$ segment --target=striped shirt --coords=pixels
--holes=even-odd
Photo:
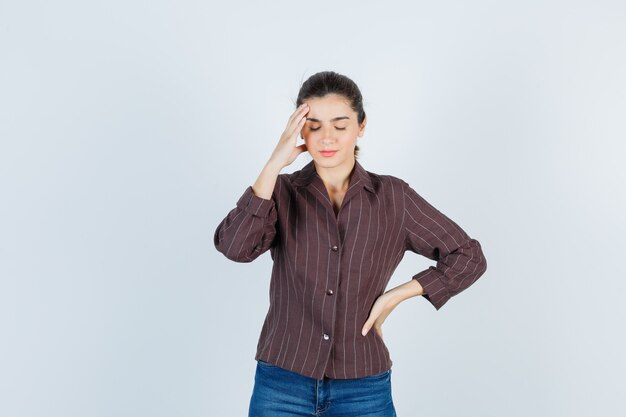
[[[348,189],[337,215],[325,187],[312,161],[300,170],[289,174],[279,174],[271,199],[264,199],[255,195],[250,185],[217,228],[213,237],[216,248],[228,258],[238,262],[250,262],[269,249],[274,264],[269,287],[270,303],[260,334],[255,358],[312,378],[321,379],[325,376],[340,379],[365,377],[386,371],[392,366],[389,352],[383,340],[372,327],[365,337],[361,331],[376,299],[383,293],[393,273],[407,249],[437,262],[413,276],[424,289],[423,297],[438,310],[452,297],[472,285],[486,270],[486,261],[478,241],[469,237],[457,224],[433,207],[404,181],[394,176],[375,174],[365,170],[357,160],[350,177]]]

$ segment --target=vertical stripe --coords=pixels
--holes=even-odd
[[[275,330],[272,335],[269,349],[271,353],[271,356],[274,356],[273,360],[277,361],[278,354],[273,351],[272,348],[277,332],[279,328],[280,319],[282,316],[281,312],[282,312],[284,301],[283,302],[284,296],[282,292],[284,279],[281,272],[285,269],[284,256],[280,256],[282,263],[279,264],[276,289],[275,290],[279,296],[277,297],[278,309],[277,316],[279,319],[275,319],[273,326]],[[288,223],[289,219],[290,205],[288,200],[283,206],[286,205],[287,209],[286,217]],[[288,227],[285,231],[285,240],[288,240],[288,234],[289,230]],[[279,199],[283,195],[282,191],[279,195]],[[278,284],[282,284],[279,286]]]
[[[360,331],[375,301],[385,290],[390,278],[407,250],[417,253],[437,263],[413,275],[424,288],[425,298],[438,310],[451,298],[471,286],[485,273],[487,266],[484,254],[478,241],[469,237],[461,227],[429,203],[404,181],[396,177],[367,172],[357,160],[339,211],[335,214],[332,201],[321,178],[316,172],[314,161],[292,174],[279,174],[271,200],[255,196],[252,187],[247,187],[235,206],[219,224],[214,233],[214,246],[230,260],[249,263],[271,248],[274,263],[269,288],[269,306],[257,345],[255,357],[309,377],[320,379],[327,375],[332,378],[359,378],[388,370],[392,363],[386,344],[373,327],[364,338]]]
[[[320,254],[320,245],[321,239],[319,229],[319,222],[315,220],[316,234],[317,254],[316,258],[315,267],[315,282],[314,289],[313,293],[311,297],[311,314],[310,319],[311,327],[308,332],[309,336],[306,353],[302,362],[301,367],[299,372],[303,374],[305,369],[311,345],[311,340],[313,336],[315,327],[315,315],[314,302],[317,292],[317,288],[320,268],[316,266],[319,264]],[[315,200],[315,219],[317,219],[319,207],[317,200]],[[292,365],[292,369],[294,369]]]
[[[319,332],[315,332],[313,336],[313,344],[317,338],[318,342],[316,349],[317,354],[315,361],[316,367],[318,363],[319,365],[320,357],[321,344],[323,340],[320,333],[325,331],[327,329],[324,329],[323,315],[326,299],[325,296],[322,300],[322,305],[321,309],[322,313],[315,319],[319,321]],[[330,258],[329,256],[326,268],[326,284],[324,288],[328,288],[328,284],[330,268]],[[325,210],[326,217],[327,231],[329,226],[329,221],[328,210]],[[329,240],[327,248],[331,246],[330,233],[328,235]],[[334,318],[334,309],[333,311],[333,320]],[[326,361],[324,359],[324,364]],[[320,371],[323,372],[323,370]]]
[[[362,270],[366,250],[368,242],[371,223],[371,204],[368,199],[370,206],[367,217],[368,219],[366,239],[361,250],[361,258],[359,262],[359,271],[355,304],[358,311],[363,310],[368,311],[368,303],[363,303],[363,308],[359,303],[359,295],[361,286]],[[359,365],[357,362],[358,355],[357,354],[357,339],[360,334],[360,329],[356,328],[361,327],[365,324],[355,320],[352,340],[353,338],[354,374],[358,373],[359,369]],[[362,196],[361,203],[361,209],[363,205],[363,200],[367,199],[367,196]]]
[[[303,302],[301,303],[302,305],[300,325],[300,329],[298,335],[298,340],[295,351],[298,352],[300,345],[300,340],[302,335],[302,331],[304,323],[304,319],[305,305],[304,300],[306,296],[307,276],[309,269],[308,265],[309,251],[309,235],[308,230],[309,226],[308,213],[308,202],[306,202],[305,207],[305,239],[304,241],[306,245],[305,250],[304,280],[304,288],[302,298]],[[293,355],[292,362],[289,368],[293,368],[296,360],[296,355]],[[296,265],[297,263],[297,257],[296,259]]]

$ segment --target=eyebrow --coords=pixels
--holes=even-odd
[[[338,116],[340,117],[336,117],[330,120],[332,123],[332,121],[336,121],[344,119],[351,119],[347,116]],[[315,118],[311,118],[307,117],[307,120],[315,122],[319,122],[321,121]]]

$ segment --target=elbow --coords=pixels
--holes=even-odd
[[[252,262],[255,258],[254,257],[244,256],[240,254],[233,255],[233,254],[224,253],[224,254],[229,260],[240,263],[248,263]]]
[[[470,281],[470,286],[474,283],[481,277],[483,276],[486,271],[487,268],[487,264],[483,257],[482,260],[478,262],[475,269]]]
[[[229,223],[226,218],[217,228],[214,233],[214,247],[228,259],[236,262],[245,263],[251,262],[257,258],[271,246],[275,233],[273,225],[267,226],[263,229],[261,224],[253,222]],[[248,230],[245,234],[242,232]]]
[[[476,243],[478,248],[479,262],[478,268],[480,276],[481,275],[485,273],[487,269],[487,261],[481,246],[479,242],[477,240]]]
[[[487,262],[484,253],[480,244],[477,240],[473,240],[472,245],[474,249],[475,254],[471,257],[476,260],[475,262],[472,282],[475,282],[479,278],[486,272],[487,268]]]
[[[462,270],[458,272],[458,277],[454,280],[456,284],[454,289],[450,291],[454,295],[466,289],[474,284],[485,272],[487,268],[487,262],[479,242],[471,238],[466,247],[466,261],[462,265]]]
[[[219,240],[216,238],[214,242],[215,248],[221,253],[228,259],[235,262],[244,263],[248,263],[252,261],[255,257],[245,253],[245,251],[241,250],[235,250],[234,245],[223,240]]]
[[[224,240],[220,240],[217,236],[214,241],[215,248],[221,253],[228,259],[235,262],[242,263],[250,263],[259,256],[260,252],[255,248],[250,252],[246,251],[245,245],[242,247],[236,248],[234,242],[229,242]]]
[[[214,238],[213,240],[214,246],[218,252],[222,253],[227,259],[232,260],[237,262],[241,262],[240,258],[240,254],[236,251],[232,250],[234,241],[227,239],[222,236],[220,227],[218,227],[214,234]]]
[[[486,272],[487,268],[487,262],[485,257],[483,255],[480,265],[480,271],[481,269],[480,275],[484,274]]]
[[[242,263],[248,263],[254,260],[256,257],[248,255],[244,252],[239,252],[225,249],[221,246],[216,246],[216,249],[221,253],[228,259],[235,262]]]

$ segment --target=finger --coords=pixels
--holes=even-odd
[[[291,127],[291,126],[287,128],[287,136],[291,139],[297,139],[297,136],[301,131],[306,121],[306,117],[303,116],[297,123],[295,126]]]
[[[362,335],[365,336],[368,332],[370,330],[371,326],[370,320],[367,320],[362,329]]]
[[[306,121],[306,114],[308,113],[309,109],[307,105],[305,105],[297,112],[296,119],[300,118],[305,121]]]
[[[289,126],[300,116],[298,115],[304,114],[307,109],[308,111],[308,104],[304,103],[294,111],[288,120],[287,126]]]
[[[293,148],[290,156],[290,160],[294,160],[302,153],[306,151],[306,146],[304,145],[300,145]]]

